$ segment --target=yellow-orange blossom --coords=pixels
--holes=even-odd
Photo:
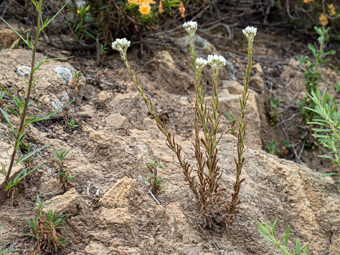
[[[155,4],[155,1],[153,0],[128,0],[128,4],[129,3],[135,4],[139,6],[139,11],[142,15],[146,15],[150,13],[151,8],[151,4]]]

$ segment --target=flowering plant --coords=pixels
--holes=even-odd
[[[194,38],[197,27],[197,22],[186,22],[183,26],[189,36],[190,44],[189,48],[191,55],[195,77],[195,102],[194,131],[195,135],[194,148],[196,163],[196,167],[193,167],[183,155],[181,146],[176,140],[173,134],[171,134],[165,124],[157,114],[151,101],[145,93],[143,88],[140,84],[131,68],[127,59],[127,52],[130,42],[125,39],[117,39],[112,45],[113,49],[119,51],[121,57],[127,69],[149,112],[166,138],[166,144],[176,155],[183,172],[185,178],[198,203],[203,226],[207,227],[211,227],[216,224],[221,223],[232,224],[233,218],[238,212],[237,208],[240,203],[239,195],[241,184],[244,180],[240,177],[245,160],[243,156],[245,132],[246,125],[245,118],[245,111],[248,95],[248,88],[250,73],[252,62],[252,53],[253,41],[257,31],[255,27],[248,27],[242,31],[248,40],[248,64],[244,81],[244,90],[240,100],[241,116],[238,122],[239,126],[236,165],[236,180],[233,186],[234,190],[230,203],[225,203],[225,188],[221,187],[221,181],[222,173],[219,165],[218,150],[217,146],[220,139],[217,136],[219,131],[220,115],[218,111],[219,100],[218,97],[218,81],[220,69],[226,65],[226,61],[224,57],[220,55],[209,55],[207,59],[199,58],[196,57]],[[213,92],[211,109],[208,109],[205,94],[206,89],[201,80],[202,69],[207,65],[211,65],[212,75]],[[203,135],[200,134],[200,128],[201,126]]]

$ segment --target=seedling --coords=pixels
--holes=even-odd
[[[72,130],[73,130],[79,127],[78,123],[77,125],[74,119],[72,118],[70,118],[68,124],[69,128]]]
[[[163,183],[163,178],[161,178],[158,174],[158,168],[160,168],[164,169],[164,165],[161,163],[156,161],[150,160],[152,161],[148,163],[144,166],[141,168],[147,168],[152,175],[144,180],[150,185],[151,190],[153,194],[156,194],[160,187]]]
[[[28,225],[30,232],[25,235],[34,239],[36,243],[36,252],[44,251],[53,254],[59,250],[66,245],[68,239],[59,234],[59,230],[63,228],[63,226],[66,222],[67,216],[63,215],[59,215],[54,211],[50,210],[47,212],[43,211],[45,207],[50,204],[45,202],[37,195],[34,212],[33,211],[34,216],[30,219],[25,219]]]
[[[269,113],[270,121],[270,125],[273,126],[278,122],[279,118],[279,105],[281,101],[282,100],[274,95],[269,99],[270,109]]]
[[[69,150],[60,150],[60,151],[56,149],[56,157],[55,161],[57,165],[57,174],[60,184],[60,188],[61,188],[65,191],[66,191],[71,187],[73,186],[71,182],[74,178],[74,177],[69,169],[65,166],[64,161],[67,155],[72,149],[71,147]]]
[[[278,151],[277,146],[279,143],[273,140],[269,140],[271,141],[268,141],[265,147],[267,151],[271,154],[275,155]]]
[[[295,251],[291,251],[288,246],[289,239],[290,235],[290,227],[287,227],[285,235],[280,239],[278,241],[274,234],[275,228],[276,222],[277,224],[277,219],[276,219],[271,227],[267,220],[263,226],[260,222],[256,223],[258,224],[258,231],[263,238],[264,238],[274,245],[279,249],[281,253],[279,254],[284,255],[309,255],[308,248],[309,244],[306,245],[302,247],[299,238],[296,239],[296,247]]]
[[[285,155],[287,155],[289,152],[289,148],[293,147],[292,146],[289,142],[289,140],[287,139],[282,139],[282,142],[283,144],[281,148],[281,153]]]

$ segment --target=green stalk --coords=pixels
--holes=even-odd
[[[243,156],[244,150],[244,144],[246,125],[245,117],[245,113],[246,105],[248,97],[248,92],[250,75],[252,64],[252,60],[253,40],[248,40],[248,63],[245,76],[244,83],[244,88],[240,102],[241,113],[241,117],[239,120],[239,128],[238,137],[237,150],[238,156],[235,160],[236,166],[236,180],[234,184],[234,190],[231,201],[229,207],[226,207],[228,213],[228,217],[227,221],[230,225],[233,220],[233,215],[237,214],[237,207],[240,202],[239,195],[241,184],[245,179],[241,179],[241,175],[243,166],[245,160]]]
[[[42,1],[44,0],[40,0],[39,3],[38,10],[37,25],[37,30],[33,48],[31,66],[31,68],[28,85],[27,96],[26,94],[24,109],[20,119],[20,124],[18,130],[18,134],[15,143],[11,158],[10,164],[8,168],[6,177],[4,182],[2,185],[2,187],[0,199],[0,208],[3,204],[3,203],[6,193],[5,189],[9,181],[10,176],[15,160],[16,155],[20,144],[20,141],[24,133],[24,125],[26,117],[28,107],[28,103],[30,98],[32,87],[34,83],[34,74],[35,64],[36,52],[38,44],[38,41],[41,30],[41,19]]]

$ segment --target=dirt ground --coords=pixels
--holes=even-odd
[[[317,157],[323,150],[303,136],[300,131],[308,132],[297,109],[297,103],[304,91],[303,79],[294,56],[304,43],[279,34],[260,31],[255,39],[254,64],[250,84],[251,90],[248,102],[247,115],[246,160],[243,175],[246,180],[241,189],[240,197],[242,202],[233,225],[212,230],[203,229],[200,224],[197,206],[174,155],[166,146],[164,138],[145,107],[117,53],[102,58],[100,66],[96,65],[94,55],[86,51],[82,55],[51,48],[41,40],[38,57],[38,62],[48,53],[50,57],[73,57],[63,61],[50,61],[37,72],[38,78],[32,94],[33,108],[38,106],[41,99],[45,101],[42,114],[50,112],[74,98],[75,102],[56,117],[30,126],[27,133],[30,150],[49,143],[50,146],[26,164],[34,165],[48,158],[55,157],[55,149],[72,149],[66,158],[65,164],[75,177],[68,192],[61,189],[56,174],[55,165],[50,161],[25,180],[1,208],[0,228],[1,240],[0,245],[20,250],[17,254],[36,254],[34,242],[23,234],[29,232],[25,219],[32,217],[33,206],[37,193],[44,200],[55,201],[47,207],[68,216],[67,224],[60,232],[69,239],[67,246],[53,254],[183,254],[226,254],[230,255],[267,254],[278,254],[277,250],[257,233],[257,221],[278,220],[277,229],[278,236],[282,236],[287,226],[291,227],[291,248],[296,237],[310,244],[310,254],[327,255],[340,255],[340,197],[335,185],[340,181],[330,177],[322,178],[321,173],[331,171],[330,163]],[[159,114],[182,145],[189,162],[194,166],[192,148],[194,103],[193,78],[188,51],[183,38],[184,34],[179,33],[178,38],[166,46],[140,56],[139,47],[134,47],[127,53],[132,67]],[[246,61],[246,39],[241,36],[241,28],[236,26],[234,43],[219,40],[225,33],[218,29],[212,32],[217,36],[215,40],[198,30],[198,34],[203,38],[198,48],[198,55],[221,54],[228,60],[227,68],[222,72],[219,92],[221,113],[237,113]],[[24,92],[27,77],[19,77],[17,68],[30,65],[31,52],[21,47],[9,51],[10,42],[3,42],[0,54],[0,79],[10,91]],[[236,137],[226,132],[231,126],[227,118],[222,117],[219,133],[223,135],[219,145],[220,157],[219,164],[223,170],[222,183],[227,190],[226,199],[230,199],[233,182],[235,178]],[[166,167],[160,171],[165,182],[157,195],[160,205],[151,197],[143,178],[148,176],[147,170],[141,167],[151,159],[159,160]],[[0,153],[2,163],[8,164],[14,138],[5,122],[2,118],[0,124]],[[269,98],[274,95],[281,98],[279,121],[272,126],[269,116]],[[334,83],[340,80],[334,71],[325,68],[323,75],[327,80],[321,87],[334,91]],[[278,141],[277,156],[268,154],[265,150],[267,143],[272,140]],[[208,69],[203,78],[207,85],[207,97],[211,97],[211,81]],[[81,72],[78,82],[74,82],[69,74],[77,71]],[[79,127],[72,130],[68,124],[71,117]],[[283,137],[292,145],[283,149]],[[66,68],[69,72],[59,73],[60,68]],[[11,33],[1,27],[0,33]],[[52,254],[46,251],[41,254]]]

